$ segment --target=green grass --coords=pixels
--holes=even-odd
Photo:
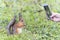
[[[59,7],[60,8],[59,4],[54,1],[56,0],[52,0],[48,1],[50,0],[45,1],[47,0],[39,1],[35,2],[37,3],[33,2],[33,0],[28,1],[28,0],[23,1],[25,0],[19,0],[15,2],[15,0],[11,1],[13,0],[10,1],[6,0],[8,1],[3,0],[2,2],[1,0],[0,13],[0,27],[2,27],[2,29],[0,29],[0,40],[59,40],[60,38],[60,22],[54,22],[50,20],[47,20],[45,12],[42,6],[39,5],[40,2],[41,5],[45,3],[49,4],[50,7],[52,11],[59,12],[60,12],[59,9],[60,11]],[[16,14],[17,15],[17,19],[18,21],[18,13],[21,13],[24,19],[26,25],[25,28],[24,28],[22,33],[18,35],[11,35],[7,36],[7,32],[6,27],[12,18],[13,18],[14,14]],[[57,6],[57,8],[55,7]],[[38,12],[39,10],[40,12]],[[5,5],[2,5],[3,4]],[[57,4],[58,4],[59,5],[57,5]],[[41,11],[41,10],[42,10],[43,11]]]

